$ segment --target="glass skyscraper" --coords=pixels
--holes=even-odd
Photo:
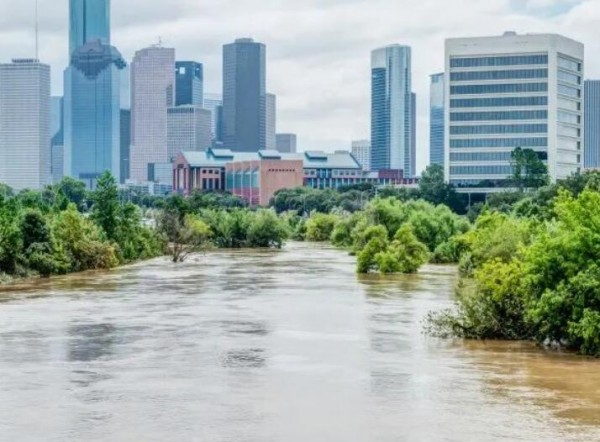
[[[255,42],[251,39],[238,39],[233,43],[223,46],[223,129],[224,147],[237,151],[257,151],[266,147],[266,104],[266,49],[264,44]]]
[[[121,148],[120,137],[120,70],[125,68],[126,64],[118,51],[113,47],[96,40],[85,44],[73,53],[70,66],[65,73],[65,96],[64,100],[65,116],[65,136],[64,167],[65,175],[71,176],[85,182],[89,188],[94,188],[97,178],[105,171],[109,171],[120,181],[120,152]]]
[[[191,61],[180,61],[175,64],[176,76],[176,99],[175,106],[188,105],[202,107],[204,99],[203,88],[203,65],[199,63]]]
[[[70,49],[69,54],[71,55],[79,48],[88,42],[97,40],[106,45],[110,45],[110,0],[70,0]]]
[[[266,96],[266,140],[265,149],[270,150],[276,150],[277,144],[276,139],[277,111],[277,99],[275,94],[267,93]]]
[[[203,107],[206,109],[211,111],[211,126],[212,140],[217,143],[223,140],[222,120],[223,110],[223,98],[222,94],[212,93],[205,93],[204,96]]]
[[[372,51],[372,72],[371,137],[372,149],[371,166],[372,170],[387,170],[392,169],[404,171],[405,176],[414,176],[415,172],[415,139],[413,135],[415,124],[413,113],[416,107],[412,93],[411,54],[411,48],[407,46],[392,45]]]
[[[477,188],[482,193],[505,186],[512,173],[511,154],[517,147],[534,149],[542,161],[547,163],[549,175],[553,181],[563,179],[580,170],[583,164],[583,98],[584,52],[582,43],[554,34],[523,35],[507,32],[504,36],[492,37],[451,39],[446,41],[446,103],[450,104],[445,110],[445,140],[446,178],[456,186]]]
[[[430,165],[444,165],[444,77],[444,73],[431,75],[430,98]]]
[[[588,169],[596,169],[600,168],[600,80],[587,80],[585,83],[585,111],[584,113],[585,117],[584,132],[585,130],[584,155],[584,167]]]

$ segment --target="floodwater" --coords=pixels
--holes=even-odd
[[[353,258],[330,247],[291,243],[284,251],[211,252],[178,266],[160,259],[107,273],[74,275],[0,293],[0,441],[133,441],[284,442],[512,441],[600,441],[600,361],[544,351],[526,343],[480,343],[433,339],[422,334],[422,322],[427,312],[449,306],[456,279],[453,267],[427,267],[418,275],[389,278],[356,278]]]

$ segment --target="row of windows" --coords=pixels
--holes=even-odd
[[[510,148],[523,147],[546,147],[548,143],[548,137],[536,137],[534,138],[514,138],[492,139],[468,139],[450,140],[450,148],[497,148],[506,147]]]
[[[548,112],[545,110],[539,110],[535,111],[499,111],[477,112],[469,112],[457,113],[455,112],[450,114],[450,120],[454,122],[467,121],[489,121],[512,120],[544,120],[548,118]]]
[[[558,74],[558,80],[578,85],[582,84],[581,83],[581,77],[577,75],[563,71],[559,71]]]
[[[450,134],[453,135],[486,134],[534,133],[546,133],[548,130],[548,124],[506,124],[504,125],[489,125],[467,126],[452,126],[450,129]]]
[[[548,55],[519,55],[517,56],[505,56],[487,57],[465,58],[452,58],[450,64],[452,68],[481,67],[492,66],[528,65],[535,65],[548,64]]]
[[[581,90],[578,88],[576,88],[560,84],[558,86],[558,92],[561,94],[566,95],[571,97],[580,98],[581,96]]]
[[[451,81],[467,81],[490,80],[524,79],[543,78],[548,78],[548,69],[522,69],[520,70],[511,70],[489,71],[459,72],[455,72],[451,73]]]
[[[450,107],[453,108],[488,107],[506,107],[529,106],[544,106],[548,104],[548,97],[544,96],[536,96],[532,97],[508,97],[486,98],[456,99],[450,99]]]
[[[507,152],[488,152],[450,153],[450,162],[471,162],[494,161],[511,161],[512,157],[512,151]],[[547,160],[548,156],[547,152],[537,152],[538,156],[541,160]]]
[[[558,107],[564,109],[576,111],[580,111],[581,109],[581,103],[578,101],[573,100],[564,98],[559,98],[558,101]]]
[[[560,110],[558,112],[558,121],[563,123],[574,124],[580,124],[581,122],[581,116],[564,111]]]
[[[582,63],[562,57],[558,57],[558,63],[559,67],[567,69],[574,71],[581,72],[581,64]]]
[[[504,166],[500,165],[494,166],[450,166],[450,173],[453,175],[505,175],[507,176],[512,174],[514,169],[509,165]]]
[[[268,172],[277,173],[294,173],[297,171],[294,169],[268,169]]]
[[[581,136],[581,129],[563,125],[564,124],[559,124],[558,127],[558,135],[562,136],[573,137],[577,137],[577,138]]]
[[[486,94],[515,93],[538,92],[548,92],[548,83],[515,83],[513,84],[495,84],[475,85],[451,86],[451,91],[449,92],[453,95],[463,95]]]

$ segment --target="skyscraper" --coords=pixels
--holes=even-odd
[[[120,177],[121,183],[125,183],[130,177],[130,156],[131,134],[131,109],[121,109],[120,112]]]
[[[64,100],[62,96],[53,96],[51,99],[51,124],[50,128],[51,142],[51,170],[52,182],[55,183],[59,182],[64,176]]]
[[[410,114],[411,128],[411,137],[410,160],[410,168],[406,172],[405,176],[410,177],[416,176],[416,167],[417,145],[417,123],[416,119],[417,115],[417,97],[415,93],[411,93],[411,110]]]
[[[110,0],[70,0],[70,46],[69,55],[71,55],[80,47],[91,41],[95,41],[99,40],[102,44],[110,45]]]
[[[203,89],[203,65],[199,63],[191,61],[178,61],[175,66],[176,72],[176,85],[175,89],[176,93],[176,106],[189,105],[202,107],[204,98]]]
[[[354,157],[362,167],[363,171],[371,171],[371,144],[370,140],[357,140],[352,142],[351,151]]]
[[[292,133],[277,133],[276,136],[276,150],[282,153],[297,153],[297,135]]]
[[[277,113],[276,96],[275,94],[267,93],[266,96],[266,141],[265,148],[268,150],[276,150],[277,145],[276,134]]]
[[[596,169],[600,168],[600,80],[587,80],[585,83],[585,97],[584,101],[585,105],[585,119],[584,128],[585,134],[584,139],[584,167],[588,169]]]
[[[108,169],[119,182],[121,169],[120,162],[120,71],[127,65],[116,48],[96,40],[89,42],[75,50],[71,57],[71,64],[65,72],[65,96],[64,100],[65,120],[64,174],[83,181],[90,188],[94,188],[98,177]]]
[[[246,38],[237,40],[223,47],[223,116],[224,146],[233,150],[251,152],[266,148],[266,50],[265,45]]]
[[[210,111],[199,107],[198,106],[179,106],[168,109],[168,152],[167,156],[169,161],[174,161],[179,153],[183,151],[204,151],[211,147],[212,143],[211,130],[211,120],[212,116]]]
[[[222,142],[222,117],[223,99],[222,94],[210,93],[204,93],[203,108],[209,110],[211,113],[211,126],[212,140],[218,142]]]
[[[444,73],[431,75],[430,98],[430,165],[444,165],[444,77]]]
[[[371,133],[372,151],[371,166],[373,170],[398,169],[404,170],[405,176],[413,176],[415,172],[412,152],[414,148],[413,129],[413,105],[411,71],[411,48],[407,46],[393,45],[372,51],[372,99],[371,114],[372,124]]]
[[[492,37],[451,39],[446,41],[446,60],[445,159],[446,177],[451,183],[461,187],[474,187],[482,193],[505,185],[512,174],[511,154],[517,147],[533,149],[541,160],[547,163],[549,174],[552,180],[563,179],[580,170],[583,164],[582,109],[584,62],[584,46],[576,41],[555,34],[535,34],[519,35],[510,31],[502,36]]]
[[[135,54],[131,67],[131,88],[132,92],[131,107],[131,127],[130,176],[132,180],[143,182],[148,180],[149,165],[153,163],[168,163],[167,140],[167,109],[174,106],[175,98],[175,49],[158,46],[153,46],[139,51]]]
[[[51,141],[50,126],[51,122],[50,111],[50,67],[34,59],[17,59],[8,64],[0,64],[0,182],[8,185],[16,190],[28,189],[40,189],[51,182],[51,164],[50,149]]]

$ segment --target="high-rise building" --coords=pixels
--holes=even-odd
[[[297,135],[290,133],[280,133],[276,135],[276,150],[282,153],[297,153]]]
[[[120,114],[120,175],[121,183],[125,183],[130,177],[130,156],[131,134],[131,113],[130,109],[121,109]]]
[[[99,41],[103,44],[110,45],[110,0],[70,0],[69,4],[70,18],[70,46],[69,55],[71,55],[79,48],[89,42],[94,41]]]
[[[50,127],[51,145],[51,150],[50,154],[51,158],[51,171],[52,183],[57,183],[63,178],[64,174],[64,100],[62,96],[53,96],[51,99],[51,123]]]
[[[404,171],[405,176],[414,176],[414,139],[412,134],[414,125],[412,113],[414,109],[412,93],[411,48],[407,46],[392,45],[372,51],[372,97],[371,116],[372,122],[371,135],[372,151],[371,166],[373,170],[384,170],[391,169]]]
[[[268,150],[276,150],[277,143],[276,136],[277,131],[276,130],[277,108],[276,101],[276,95],[268,93],[266,96],[266,143],[265,148]]]
[[[97,40],[89,42],[75,50],[71,57],[71,63],[65,72],[65,94],[64,101],[65,121],[64,174],[85,182],[88,188],[94,188],[98,177],[106,171],[110,171],[116,179],[120,181],[120,82],[121,70],[125,68],[126,63],[117,49]]]
[[[370,140],[358,140],[356,141],[352,141],[351,151],[353,155],[356,160],[361,166],[364,171],[371,171],[371,144]]]
[[[41,63],[35,59],[16,59],[8,64],[0,64],[0,183],[4,183],[16,190],[29,189],[40,189],[51,182],[51,161],[50,150],[51,142],[50,66]]]
[[[188,105],[202,107],[204,98],[203,89],[203,64],[191,61],[179,61],[175,63],[176,75],[176,85],[175,89],[176,93],[175,105],[178,106]]]
[[[175,49],[158,46],[154,46],[140,50],[136,53],[131,66],[131,87],[132,93],[131,106],[131,138],[130,161],[130,176],[132,180],[141,182],[148,181],[148,168],[151,163],[168,163],[167,140],[167,109],[174,106],[175,98]]]
[[[255,42],[251,39],[245,38],[223,46],[223,139],[225,147],[237,151],[244,151],[248,152],[257,151],[266,147],[266,49],[264,44]]]
[[[406,176],[410,178],[416,176],[417,139],[417,123],[416,119],[417,115],[417,97],[415,93],[411,93],[411,110],[410,114],[411,124],[411,138],[410,161],[410,168],[406,172]]]
[[[600,169],[600,80],[585,80],[585,109],[584,113],[585,117],[584,128],[585,133],[584,140],[584,167],[587,169]]]
[[[444,77],[444,73],[431,75],[430,98],[430,159],[429,161],[431,165],[444,165]]]
[[[562,36],[549,34],[521,35],[511,32],[499,37],[465,38],[446,40],[446,52],[445,161],[446,177],[451,183],[461,187],[476,187],[483,192],[506,185],[507,179],[512,175],[511,154],[517,147],[533,149],[537,152],[540,159],[547,163],[549,175],[553,181],[563,179],[580,170],[583,164],[583,111],[582,107],[584,64],[584,48],[582,44]]]
[[[211,129],[212,139],[218,142],[222,142],[222,117],[223,101],[222,94],[210,93],[204,93],[203,107],[211,112]]]
[[[204,151],[212,146],[211,127],[211,120],[212,116],[210,111],[196,106],[179,106],[168,109],[168,161],[174,161],[179,153],[183,151]]]

